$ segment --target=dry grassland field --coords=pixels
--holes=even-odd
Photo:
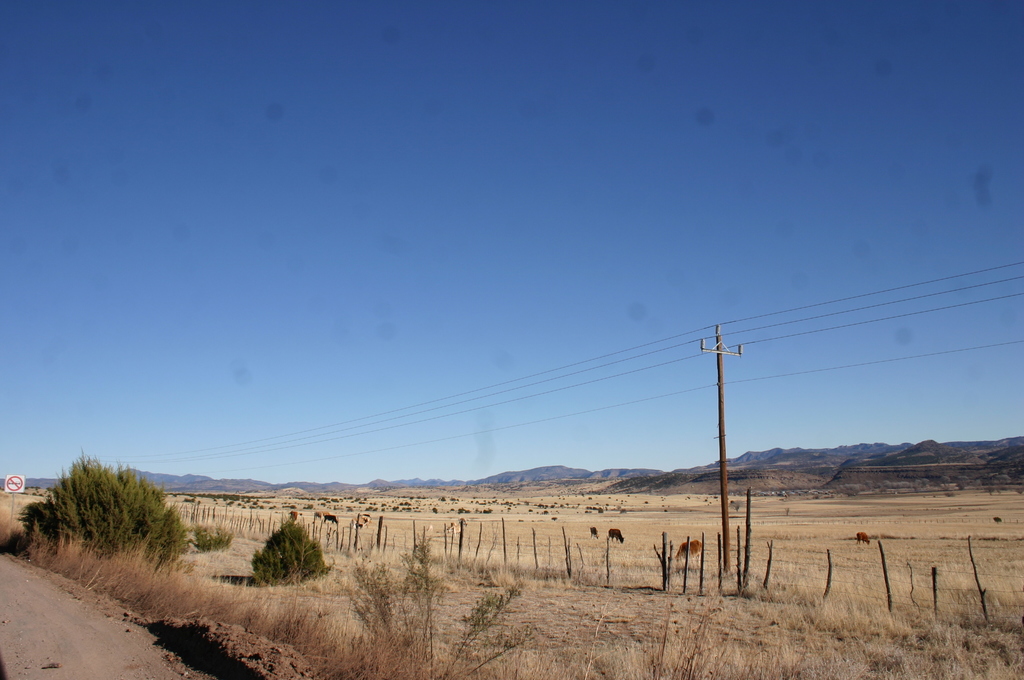
[[[717,497],[698,495],[599,495],[583,485],[506,489],[408,489],[330,497],[291,494],[274,497],[222,495],[169,495],[188,524],[228,528],[236,537],[227,551],[200,553],[193,548],[185,557],[184,589],[203,593],[222,610],[190,613],[231,619],[224,601],[277,613],[278,618],[312,618],[320,634],[340,645],[352,645],[367,633],[352,609],[360,588],[354,576],[356,566],[384,565],[401,578],[414,540],[428,542],[443,592],[435,616],[440,646],[456,644],[465,619],[482,596],[516,585],[521,591],[496,629],[518,644],[473,676],[504,678],[1021,678],[1024,635],[1024,498],[1014,491],[844,496],[752,496],[749,570],[742,598],[735,568],[719,580],[717,544],[722,521]],[[252,554],[291,511],[323,547],[330,571],[326,577],[294,586],[248,587]],[[697,552],[686,571],[682,557],[674,563],[670,592],[663,592],[659,558],[663,531],[675,548],[689,538],[705,539],[703,578]],[[736,564],[736,528],[745,533],[745,499],[733,495],[731,566]],[[372,520],[357,535],[349,522],[362,512]],[[270,633],[295,644],[296,631],[274,629]],[[458,533],[443,530],[465,520],[460,559]],[[608,529],[619,529],[625,541],[607,541]],[[315,512],[336,515],[338,525],[316,518]],[[887,590],[879,542],[884,549],[889,585]],[[871,537],[868,546],[854,539],[859,531]],[[570,548],[572,576],[568,575],[565,544]],[[830,555],[833,574],[826,599]],[[251,616],[236,622],[254,628]]]
[[[194,577],[234,590],[250,573],[249,560],[268,530],[293,510],[323,545],[332,570],[325,579],[296,587],[264,589],[260,595],[288,603],[298,600],[353,630],[360,626],[351,616],[352,568],[360,560],[384,563],[399,572],[416,536],[428,542],[443,574],[446,591],[440,610],[441,629],[454,631],[482,592],[515,583],[523,589],[508,618],[509,625],[529,628],[530,639],[502,663],[551,671],[550,677],[648,677],[663,638],[667,647],[698,644],[710,670],[729,668],[777,677],[796,672],[802,677],[1021,677],[1022,619],[1024,607],[1024,498],[1013,491],[857,496],[752,496],[749,570],[744,597],[739,598],[736,571],[719,579],[717,544],[722,520],[717,496],[601,495],[563,487],[552,490],[520,488],[512,495],[499,489],[419,490],[341,497],[172,497],[188,521],[231,527],[238,537],[228,552],[188,555]],[[659,557],[663,531],[676,547],[690,538],[705,539],[702,591],[699,553],[693,556],[689,571],[676,559],[670,593],[663,592]],[[745,532],[745,498],[734,495],[730,530]],[[366,512],[373,520],[358,532],[358,546],[349,520]],[[466,521],[459,559],[459,534],[443,528]],[[318,511],[337,515],[338,526],[315,519]],[[984,589],[989,625],[984,623],[978,584]],[[833,571],[830,593],[824,600],[830,552]],[[606,540],[611,527],[620,530],[625,542]],[[887,593],[879,543],[884,547],[889,582]],[[859,531],[871,536],[869,546],[854,540]],[[567,576],[566,540],[570,547],[572,577]],[[736,565],[736,536],[733,532],[730,564]],[[771,575],[765,588],[769,545],[772,553]]]

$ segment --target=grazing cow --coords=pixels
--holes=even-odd
[[[624,538],[620,530],[615,528],[610,528],[608,532],[608,537],[613,540],[617,540],[621,543],[624,543]]]
[[[590,527],[590,530],[591,538],[596,539],[598,538],[598,531],[596,527]]]
[[[321,516],[324,522],[331,522],[337,525],[338,523],[338,519],[336,515],[325,513],[321,513]]]
[[[679,560],[685,557],[687,550],[692,558],[699,557],[703,548],[701,541],[698,539],[691,539],[688,544],[685,542],[681,543],[677,551],[675,558]]]
[[[856,537],[856,541],[858,544],[862,542],[866,544],[870,544],[870,540],[868,536],[865,532],[857,532]]]
[[[360,528],[364,527],[369,524],[371,518],[370,514],[358,513],[354,521],[356,526]]]
[[[297,521],[300,515],[300,513],[296,511],[293,510],[289,512],[292,521]]]

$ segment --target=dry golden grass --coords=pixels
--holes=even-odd
[[[430,498],[389,495],[332,500],[264,499],[258,510],[204,498],[208,527],[222,522],[237,532],[230,551],[185,555],[186,570],[154,574],[130,557],[102,562],[69,548],[47,557],[53,568],[109,593],[150,616],[206,615],[294,645],[321,667],[325,677],[429,677],[430,670],[411,662],[400,648],[360,643],[366,632],[352,614],[355,564],[384,564],[397,573],[412,544],[412,526],[430,542],[446,591],[436,613],[438,649],[450,647],[479,594],[518,585],[523,592],[509,613],[509,625],[531,627],[532,639],[476,674],[486,678],[602,678],[1018,678],[1024,672],[1020,639],[1024,597],[1020,574],[1024,572],[1024,506],[1019,495],[966,492],[922,496],[754,498],[751,576],[746,596],[737,598],[735,576],[727,577],[719,594],[715,564],[715,537],[720,525],[717,502],[705,496],[556,496],[483,498],[434,492]],[[334,511],[343,521],[374,507],[372,531],[361,531],[362,550],[348,549],[349,535],[320,532],[332,570],[325,578],[297,586],[253,589],[232,585],[216,577],[248,575],[251,556],[265,537],[255,518],[269,529],[285,515],[294,504],[311,527],[314,510]],[[673,593],[660,593],[660,573],[653,549],[664,530],[676,544],[704,532],[707,544],[704,596],[695,596],[697,571],[690,571],[687,596],[681,595],[682,573],[675,574]],[[970,534],[991,620],[985,624],[965,542]],[[895,610],[888,613],[877,540],[881,536],[886,553]],[[468,518],[461,563],[457,554],[458,539],[441,533],[442,525]],[[939,613],[932,612],[930,567],[939,569]],[[374,550],[378,515],[386,517],[387,549]],[[834,577],[830,597],[823,602],[828,549],[833,555]],[[563,528],[572,548],[574,578],[566,578]],[[627,542],[607,546],[604,537],[612,526],[621,530]],[[763,586],[769,540],[775,551],[768,590]],[[871,546],[857,545],[852,536],[864,530],[873,538]],[[605,587],[605,548],[611,556],[611,588]],[[590,525],[600,529],[601,540],[590,539]]]

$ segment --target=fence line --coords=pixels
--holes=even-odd
[[[517,522],[506,525],[501,517],[454,521],[446,516],[435,521],[381,515],[364,528],[357,525],[347,516],[337,516],[334,522],[313,516],[308,510],[298,514],[297,519],[327,552],[348,556],[376,551],[407,551],[416,540],[427,540],[437,551],[438,559],[472,568],[499,568],[543,578],[569,578],[582,584],[657,588],[659,583],[675,592],[696,593],[696,564],[704,570],[705,544],[698,559],[676,560],[671,571],[689,569],[676,580],[665,574],[656,546],[625,544],[606,537],[592,541],[591,534],[563,535],[563,560],[553,558],[550,539],[538,549],[536,522],[519,530]],[[909,539],[883,538],[889,563],[889,595],[877,552],[864,546],[853,547],[850,539],[838,539],[830,548],[832,565],[830,599],[850,597],[886,607],[889,601],[894,612],[923,611],[933,609],[933,586],[939,615],[982,616],[978,590],[983,590],[991,621],[1020,621],[1024,608],[1024,589],[1006,584],[1021,579],[1024,545],[1012,565],[1004,557],[994,558],[986,540],[973,545],[977,577],[964,539]],[[790,539],[773,538],[771,576],[768,592],[794,593],[820,602],[829,576],[829,562],[824,544],[817,554],[787,544]],[[195,503],[177,503],[178,511],[188,523],[221,525],[249,538],[264,539],[289,517],[289,512],[220,507]],[[701,576],[702,592],[736,595],[739,589],[759,589],[766,574],[769,547],[755,535],[751,542],[750,573],[739,583],[723,578],[722,586],[714,585],[715,557],[712,547],[707,572]],[[948,551],[951,540],[964,543],[952,557]],[[672,527],[681,546],[686,539],[679,527]],[[754,520],[750,526],[770,526],[774,523]],[[858,525],[883,523],[860,520]],[[932,544],[941,542],[942,554]],[[714,533],[706,536],[709,543],[714,541]],[[812,524],[843,524],[823,521]]]

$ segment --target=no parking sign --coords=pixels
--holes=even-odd
[[[22,475],[7,475],[5,479],[4,490],[9,493],[23,493],[25,490],[25,477]]]

